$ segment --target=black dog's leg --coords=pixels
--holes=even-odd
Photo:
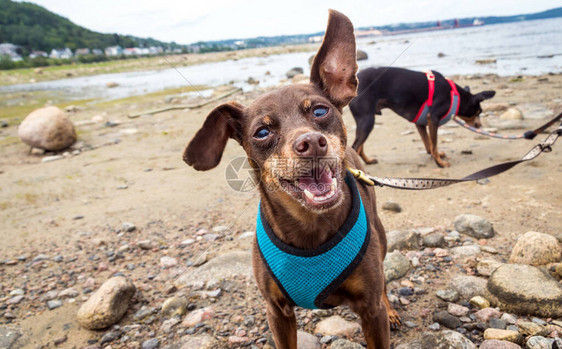
[[[367,164],[373,164],[377,163],[377,160],[373,158],[369,158],[365,155],[363,147],[365,141],[374,127],[375,121],[375,117],[367,114],[362,114],[361,116],[355,117],[355,113],[354,115],[356,122],[356,137],[352,147],[361,157]]]

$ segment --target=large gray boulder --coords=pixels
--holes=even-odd
[[[62,110],[54,106],[50,106],[35,110],[26,117],[18,127],[18,135],[23,142],[33,147],[51,151],[57,151],[68,147],[76,142],[77,136],[73,125]]]
[[[455,229],[461,233],[474,237],[479,239],[492,238],[495,234],[492,224],[486,219],[475,215],[469,214],[461,214],[455,218],[454,223]]]
[[[78,323],[84,328],[93,330],[106,328],[118,322],[124,315],[129,307],[130,302],[137,289],[132,282],[121,276],[109,278],[79,309],[77,315]]]
[[[522,264],[503,264],[496,269],[491,275],[487,284],[487,288],[490,293],[490,301],[503,310],[525,315],[532,315],[536,316],[557,318],[562,316],[562,286],[546,272],[536,267]]]

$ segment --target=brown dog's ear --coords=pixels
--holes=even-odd
[[[240,143],[242,142],[241,129],[241,119],[244,114],[244,106],[235,102],[231,102],[220,105],[210,112],[201,128],[187,146],[183,154],[183,160],[189,165],[200,171],[208,170],[217,166],[222,156],[224,149],[229,138],[233,138]]]
[[[330,10],[327,29],[321,46],[315,57],[311,68],[310,81],[321,89],[328,97],[337,108],[341,109],[350,102],[352,98],[356,96],[356,92],[358,83],[356,76],[357,69],[356,56],[356,48],[354,30],[352,23],[346,16],[334,10]]]

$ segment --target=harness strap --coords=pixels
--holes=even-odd
[[[429,107],[431,107],[433,103],[433,99],[435,88],[435,76],[431,70],[425,72],[428,82],[428,97],[426,101],[422,104],[416,116],[412,122],[418,124],[423,124],[423,125],[427,124],[427,114],[429,111]]]
[[[519,160],[506,162],[495,165],[476,172],[459,179],[427,178],[404,178],[376,177],[365,174],[361,171],[354,169],[348,169],[353,173],[354,177],[368,185],[386,186],[398,189],[419,190],[424,190],[442,187],[457,183],[478,180],[494,176],[504,172],[517,165],[523,162],[529,161],[534,159],[544,152],[550,152],[558,137],[562,135],[562,122],[558,128],[550,133],[544,141],[536,145],[524,156]],[[368,181],[363,180],[367,177]]]
[[[451,88],[450,95],[450,106],[446,114],[440,119],[439,124],[440,126],[446,123],[452,119],[453,117],[457,115],[459,107],[460,107],[460,95],[457,89],[455,84],[452,80],[448,79],[446,79],[449,84]]]

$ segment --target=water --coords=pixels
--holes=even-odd
[[[369,54],[369,59],[359,62],[360,69],[371,66],[392,65],[416,70],[433,69],[447,75],[495,73],[502,76],[523,74],[536,75],[562,71],[562,18],[504,24],[378,37],[360,38],[356,46]],[[309,69],[308,59],[315,52],[304,52],[251,58],[160,70],[100,75],[0,87],[0,94],[8,92],[47,91],[62,100],[95,99],[107,100],[116,99],[190,85],[217,86],[231,82],[236,86],[247,90],[254,87],[245,82],[250,77],[260,81],[259,87],[275,86],[285,77],[285,73],[293,67],[302,67],[305,71]],[[496,64],[476,64],[476,60],[496,58]],[[120,85],[110,89],[106,87],[107,82],[116,82]],[[444,57],[438,58],[438,53],[444,53]],[[551,58],[538,58],[544,55]]]

